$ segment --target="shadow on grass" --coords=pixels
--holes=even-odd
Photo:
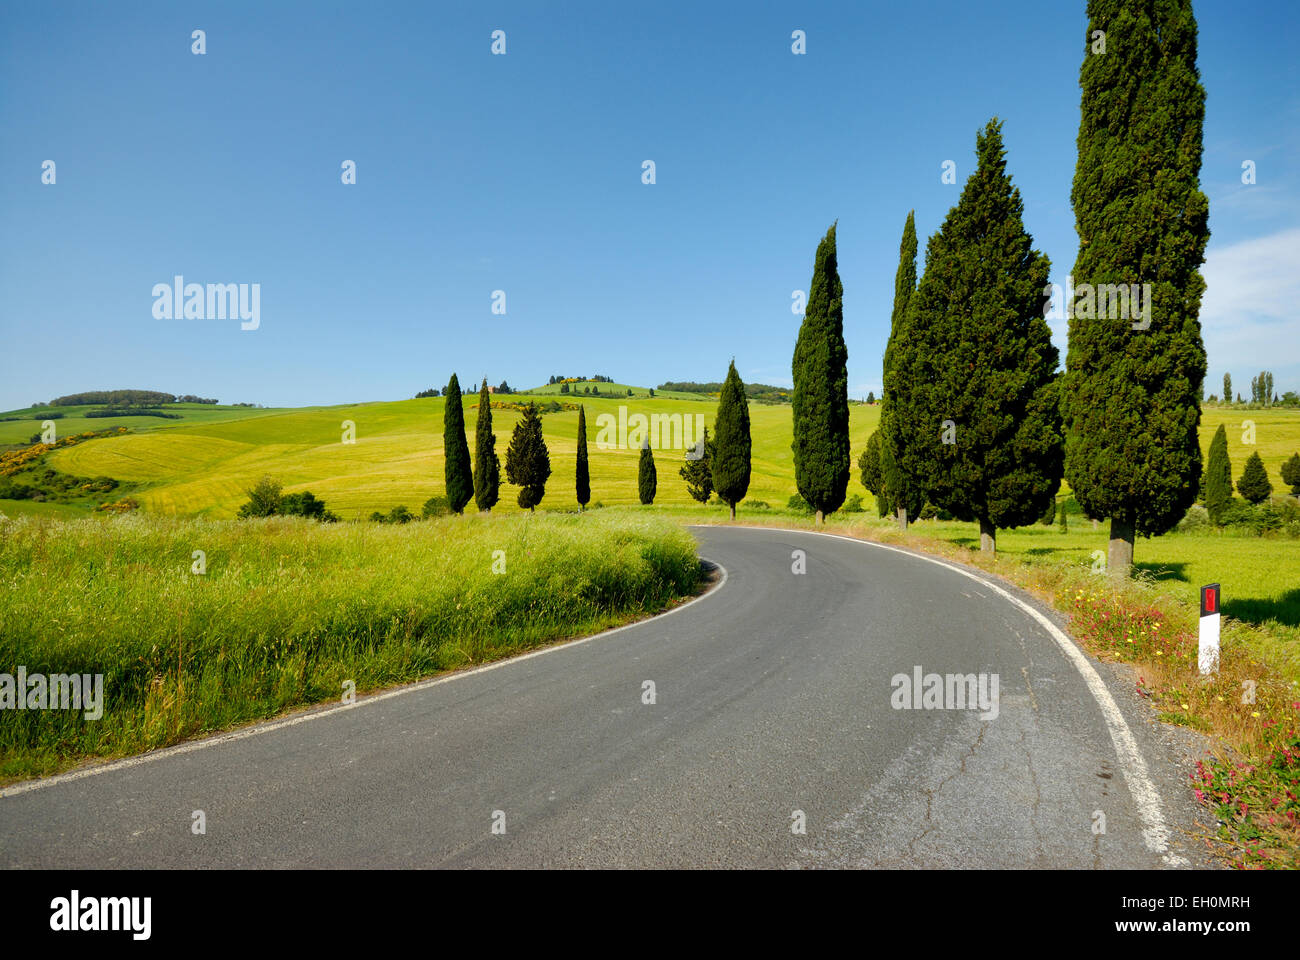
[[[1248,623],[1259,624],[1273,620],[1289,626],[1300,626],[1300,589],[1292,589],[1279,598],[1269,599],[1226,599],[1222,606],[1222,611],[1225,615]]]
[[[1185,582],[1189,582],[1187,571],[1187,563],[1177,562],[1153,563],[1149,562],[1135,562],[1133,566],[1135,571],[1140,573],[1143,579],[1148,579],[1156,582],[1174,580]]]

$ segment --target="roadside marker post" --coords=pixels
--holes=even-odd
[[[1219,664],[1221,607],[1220,584],[1215,583],[1201,587],[1201,597],[1199,627],[1198,660],[1199,671],[1204,677],[1216,672]]]

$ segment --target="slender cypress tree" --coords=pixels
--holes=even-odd
[[[1231,476],[1231,465],[1227,448],[1226,432],[1223,424],[1219,424],[1209,448],[1206,483],[1205,506],[1212,521],[1218,524],[1232,499],[1233,487]]]
[[[544,497],[546,480],[550,477],[551,469],[548,451],[543,438],[541,421],[535,404],[529,403],[524,407],[522,419],[516,423],[507,454],[506,470],[509,482],[521,487],[517,500],[520,507],[532,510]]]
[[[1230,373],[1225,372],[1223,379],[1223,399],[1225,404],[1231,403],[1232,399],[1232,382]]]
[[[444,412],[445,483],[449,505],[453,512],[459,514],[474,494],[474,483],[468,446],[464,425],[462,395],[457,376],[453,373],[447,388]]]
[[[499,501],[500,467],[499,458],[495,450],[495,436],[493,432],[490,396],[484,377],[480,391],[476,427],[476,440],[474,456],[474,498],[479,511],[489,511]]]
[[[585,405],[580,405],[578,423],[578,433],[575,477],[576,491],[576,497],[581,509],[585,511],[585,506],[590,500],[590,486],[585,414]]]
[[[733,358],[721,391],[715,422],[712,473],[714,487],[720,499],[729,505],[731,519],[735,519],[737,503],[743,500],[749,486],[751,465],[751,442],[748,406],[744,385],[738,375]]]
[[[714,442],[710,439],[707,426],[705,426],[702,437],[698,440],[694,449],[687,452],[701,454],[692,459],[689,455],[679,472],[680,476],[685,480],[690,494],[699,503],[707,503],[713,491],[713,484],[711,468],[714,450]]]
[[[641,504],[648,505],[653,503],[657,487],[657,473],[652,451],[649,446],[648,440],[643,440],[640,454],[638,474],[638,491]]]
[[[1252,504],[1259,504],[1270,496],[1272,492],[1272,486],[1258,451],[1251,454],[1246,463],[1242,475],[1237,484],[1237,489],[1246,500]]]
[[[847,349],[843,336],[842,287],[837,268],[835,223],[818,245],[808,301],[793,355],[792,370],[793,457],[797,490],[815,511],[818,523],[844,503],[850,468],[848,395],[847,390]]]
[[[1202,465],[1197,432],[1206,361],[1198,317],[1205,284],[1199,272],[1208,238],[1208,201],[1199,188],[1205,96],[1196,65],[1197,29],[1190,0],[1088,0],[1077,165],[1071,194],[1080,246],[1072,275],[1075,287],[1063,397],[1066,432],[1065,474],[1074,495],[1088,516],[1111,519],[1108,570],[1119,577],[1131,572],[1135,534],[1160,535],[1175,526],[1195,499]],[[1139,292],[1150,283],[1141,316],[1100,316],[1094,299],[1100,285]],[[1104,31],[1105,53],[1092,53],[1093,31]]]
[[[994,118],[977,137],[977,164],[958,201],[928,245],[925,274],[907,307],[915,322],[913,348],[922,351],[928,425],[923,438],[933,451],[925,486],[929,501],[961,520],[979,522],[982,551],[995,551],[996,529],[1033,524],[1043,516],[1060,486],[1063,452],[1059,407],[1058,356],[1044,313],[1050,264],[1022,225],[1023,202],[1007,171],[999,121]]]
[[[907,312],[917,285],[917,257],[918,245],[913,211],[908,212],[901,241],[889,338],[885,350],[882,394],[880,461],[882,490],[877,493],[878,504],[896,511],[899,525],[905,531],[909,520],[918,516],[926,501],[923,483],[924,470],[933,454],[932,446],[924,439],[930,433],[928,417],[924,410],[924,384],[920,367],[925,358],[917,354],[909,327],[919,322]]]

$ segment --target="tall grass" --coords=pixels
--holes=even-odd
[[[70,710],[0,711],[0,779],[48,773],[79,759],[136,752],[277,713],[293,706],[341,698],[347,680],[363,691],[489,660],[554,640],[578,635],[661,609],[696,588],[700,571],[691,535],[663,517],[596,515],[450,517],[405,525],[318,524],[291,517],[239,522],[135,516],[65,522],[31,518],[0,521],[0,672],[104,674],[105,715],[96,721]],[[206,575],[192,573],[194,550],[206,554]]]

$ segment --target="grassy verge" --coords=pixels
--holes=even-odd
[[[4,710],[0,715],[0,782],[51,773],[86,759],[127,755],[270,716],[296,706],[339,699],[349,681],[360,692],[494,659],[559,639],[578,636],[664,609],[697,588],[700,572],[691,535],[664,517],[611,514],[453,517],[402,526],[314,523],[291,518],[243,522],[133,516],[66,521],[27,517],[0,522],[0,672],[104,674],[104,716],[94,721],[73,710]],[[205,552],[206,574],[195,574],[194,550]]]
[[[921,522],[902,534],[892,522],[864,514],[834,515],[821,530],[917,549],[997,574],[1025,588],[1069,616],[1071,634],[1097,659],[1130,663],[1138,672],[1137,691],[1150,700],[1160,720],[1208,733],[1216,745],[1209,760],[1201,762],[1189,788],[1221,823],[1216,839],[1235,852],[1236,866],[1300,869],[1300,633],[1292,623],[1295,592],[1285,574],[1300,555],[1296,542],[1177,534],[1139,543],[1139,552],[1173,554],[1183,559],[1146,565],[1133,580],[1119,584],[1091,571],[1091,550],[1105,547],[1105,529],[1061,535],[1048,527],[999,532],[999,553],[994,559],[981,554],[970,524]],[[1213,679],[1202,679],[1197,669],[1198,617],[1197,584],[1221,578],[1227,598],[1230,583],[1240,583],[1243,591],[1282,598],[1239,607],[1257,623],[1224,616],[1220,670]],[[746,524],[814,528],[812,520],[788,511],[752,510],[739,519]],[[662,510],[692,523],[724,523],[726,513],[712,508]]]

